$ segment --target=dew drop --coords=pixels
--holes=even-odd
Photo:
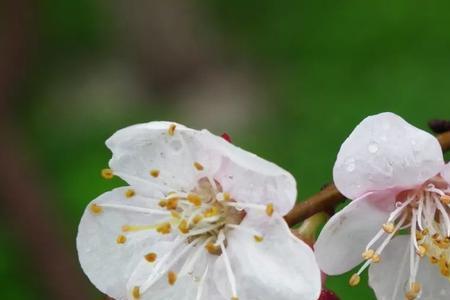
[[[378,145],[375,143],[370,143],[368,147],[368,151],[371,153],[376,153],[378,150]]]
[[[349,172],[353,172],[355,169],[356,168],[355,161],[353,158],[351,158],[347,160],[345,164],[346,166],[346,170]]]

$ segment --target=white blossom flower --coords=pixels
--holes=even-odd
[[[450,221],[449,217],[450,207],[450,167],[445,165],[441,148],[436,138],[429,134],[412,126],[393,113],[383,113],[365,119],[355,129],[343,144],[339,152],[333,171],[335,183],[340,192],[353,201],[329,221],[323,229],[315,247],[319,265],[324,272],[331,275],[341,274],[365,261],[357,273],[350,277],[350,285],[355,285],[359,283],[361,273],[369,266],[369,283],[374,290],[378,299],[388,300],[413,299],[438,300],[450,299]]]
[[[113,153],[109,168],[102,172],[107,179],[117,174],[130,185],[106,193],[91,202],[82,217],[77,238],[77,247],[82,268],[97,288],[115,299],[190,300],[249,299],[316,300],[320,293],[320,272],[312,251],[307,245],[293,236],[281,216],[291,210],[296,198],[296,183],[291,175],[279,167],[237,147],[205,130],[197,131],[175,123],[153,122],[129,127],[116,132],[106,143]]]

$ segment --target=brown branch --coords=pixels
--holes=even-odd
[[[331,184],[316,194],[312,196],[304,201],[299,203],[284,217],[289,226],[292,226],[297,224],[317,213],[323,211],[329,211],[334,209],[337,205],[345,200],[345,197],[339,192],[334,184]],[[450,150],[450,131],[436,136],[444,152]]]

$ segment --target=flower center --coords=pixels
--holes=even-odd
[[[439,273],[450,280],[450,189],[447,183],[443,183],[441,179],[436,177],[417,189],[407,191],[400,193],[397,197],[396,208],[390,215],[382,227],[368,244],[362,256],[366,261],[357,273],[353,274],[349,283],[353,286],[359,283],[360,274],[372,263],[378,263],[381,259],[382,252],[394,236],[402,230],[409,230],[410,234],[410,274],[405,295],[407,300],[411,300],[418,299],[422,290],[420,283],[416,282],[416,276],[418,272],[420,260],[425,257],[428,257],[431,263],[437,265]]]

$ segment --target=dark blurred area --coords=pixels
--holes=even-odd
[[[157,120],[173,120],[195,128],[207,128],[218,134],[229,132],[235,143],[288,169],[298,179],[300,200],[306,198],[332,179],[331,170],[339,146],[357,123],[367,115],[391,110],[424,130],[429,119],[450,119],[450,24],[448,2],[398,1],[285,1],[153,0],[148,1],[98,0],[5,0],[0,3],[0,160],[2,172],[0,179],[0,295],[2,299],[103,299],[83,274],[78,263],[75,244],[78,222],[87,203],[98,195],[122,183],[118,180],[104,182],[99,175],[99,170],[106,166],[110,155],[103,143],[115,130],[136,123]],[[347,286],[348,275],[328,279],[328,287],[344,299],[375,299],[365,282],[354,289]]]

